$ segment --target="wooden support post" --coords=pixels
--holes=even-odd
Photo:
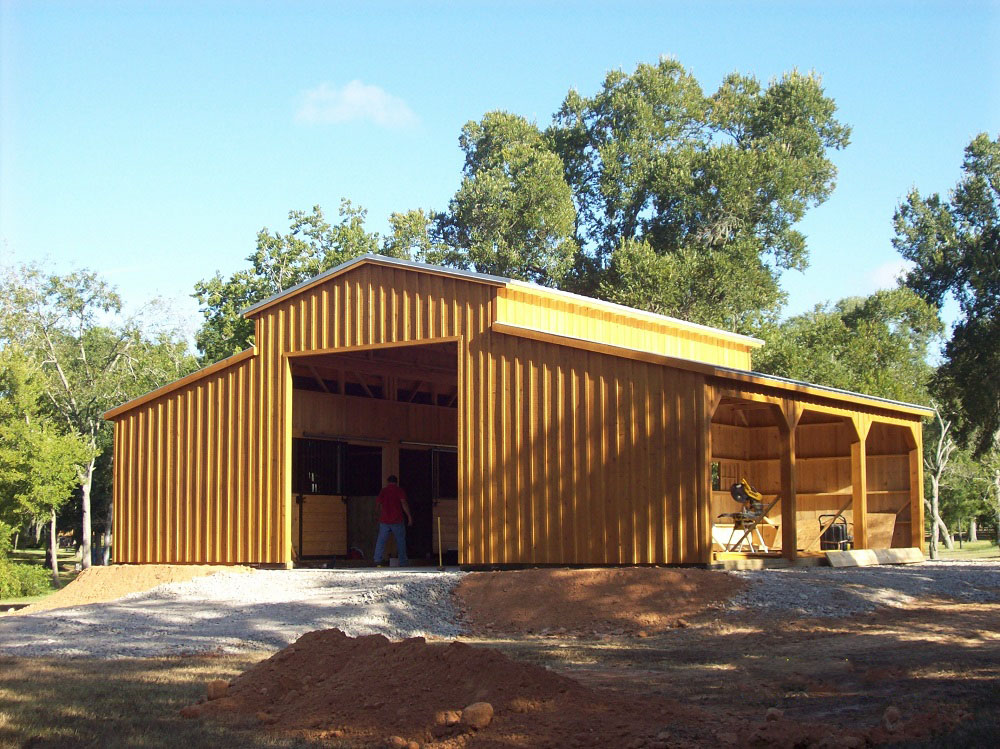
[[[869,548],[867,518],[867,456],[866,443],[871,424],[871,418],[864,414],[860,414],[852,418],[852,424],[855,431],[855,438],[851,445],[851,466],[854,530],[854,548],[863,549]]]
[[[390,475],[399,475],[400,457],[400,445],[398,439],[395,439],[383,449],[383,485],[386,483]]]
[[[784,409],[777,409],[780,445],[781,512],[782,556],[790,560],[797,559],[797,507],[796,484],[796,429],[802,410],[799,403],[789,402]]]
[[[281,495],[282,499],[281,512],[283,550],[280,557],[286,569],[293,569],[292,518],[293,505],[292,494],[292,454],[293,383],[290,363],[287,356],[282,356],[280,363],[281,367],[282,383],[278,395],[281,406],[280,419],[280,452],[281,460],[280,467]]]
[[[699,521],[701,525],[699,529],[702,538],[703,548],[702,558],[705,563],[711,563],[713,555],[713,521],[711,515],[712,493],[712,469],[713,455],[712,432],[711,428],[712,420],[721,402],[724,393],[718,388],[707,383],[704,388],[703,403],[703,411],[700,415],[703,426],[703,471],[702,486],[705,494],[700,503]]]
[[[705,385],[702,398],[698,406],[698,416],[701,427],[701,438],[698,445],[699,461],[702,467],[702,475],[698,500],[698,520],[699,558],[705,564],[712,562],[712,527],[711,514],[712,480],[711,472],[712,452],[711,420],[716,406],[714,388]]]
[[[909,490],[911,545],[919,549],[926,554],[924,535],[924,524],[925,520],[923,494],[924,487],[922,445],[922,423],[916,423],[910,427],[911,433],[914,443],[909,452]]]

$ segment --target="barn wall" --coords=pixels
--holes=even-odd
[[[868,522],[873,546],[907,547],[913,545],[912,540],[911,516],[915,514],[911,504],[910,448],[904,430],[897,426],[874,423],[867,438],[867,504]],[[917,532],[923,538],[923,521],[920,517]]]
[[[676,323],[635,312],[629,314],[609,306],[592,304],[563,295],[548,294],[540,290],[513,287],[497,289],[496,318],[498,322],[534,328],[555,334],[739,369],[751,369],[751,351],[754,346],[749,341],[736,339],[697,327]]]
[[[457,439],[457,422],[456,409],[439,406],[300,390],[295,390],[292,423],[292,436],[299,437],[309,434],[335,435],[339,437],[361,439],[365,438],[392,441],[412,441],[455,446]]]
[[[462,561],[467,564],[553,564],[576,563],[617,564],[704,562],[707,536],[700,528],[699,508],[705,498],[703,414],[703,375],[525,338],[493,333],[471,344],[462,388],[469,398],[462,416],[460,452],[466,467],[461,486]]]
[[[114,561],[121,563],[231,563],[263,561],[274,558],[281,541],[276,531],[282,512],[280,504],[260,490],[260,446],[256,439],[261,413],[254,405],[260,380],[254,358],[244,358],[135,408],[117,419],[115,426],[114,513],[115,520]]]

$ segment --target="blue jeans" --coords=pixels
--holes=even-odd
[[[404,567],[407,563],[406,546],[406,528],[405,523],[380,523],[374,554],[374,560],[375,564],[381,564],[385,545],[391,531],[395,540],[398,553],[399,565]]]

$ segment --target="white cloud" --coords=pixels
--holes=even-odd
[[[886,262],[871,270],[867,275],[867,279],[872,288],[876,290],[885,289],[891,289],[897,287],[899,277],[910,270],[912,267],[912,263],[902,258],[898,258]]]
[[[383,128],[400,129],[414,126],[418,121],[417,116],[403,100],[388,93],[378,86],[367,84],[359,80],[354,80],[339,88],[326,83],[305,92],[302,97],[302,102],[295,116],[297,122],[311,125],[344,123],[355,121],[369,121]]]

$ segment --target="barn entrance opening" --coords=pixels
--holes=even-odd
[[[454,340],[449,342],[350,349],[313,354],[306,352],[289,356],[293,390],[292,419],[292,543],[294,560],[302,566],[360,566],[371,565],[378,528],[378,506],[374,500],[390,475],[396,475],[408,496],[415,524],[407,529],[407,552],[412,564],[437,564],[439,548],[447,562],[457,563],[458,537],[458,345]],[[389,560],[398,555],[392,539],[385,550]]]
[[[721,400],[711,420],[711,461],[712,483],[711,507],[713,555],[716,560],[739,554],[752,554],[756,556],[780,556],[782,513],[778,414],[770,404],[728,397]],[[752,503],[738,500],[739,491],[734,492],[733,487],[742,485],[743,480],[759,495]]]

